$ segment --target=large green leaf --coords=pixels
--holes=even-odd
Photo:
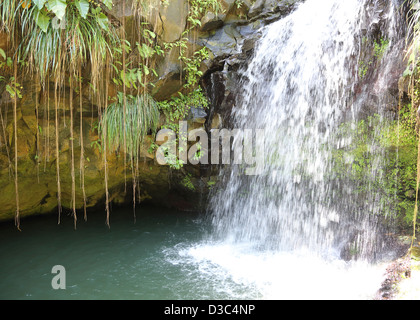
[[[6,54],[4,50],[0,48],[0,55],[4,58],[2,59],[6,60]]]
[[[112,1],[113,0],[102,0],[103,4],[110,10],[111,10],[113,6]]]
[[[413,74],[413,70],[411,70],[411,66],[409,65],[404,72],[402,76],[402,77],[411,76]]]
[[[38,8],[40,10],[42,9],[46,1],[47,0],[33,0],[34,3]]]
[[[89,10],[89,2],[86,0],[76,0],[75,3],[75,5],[79,11],[80,14],[82,18],[86,18],[87,15]]]
[[[36,24],[40,27],[43,32],[47,32],[47,29],[49,25],[50,21],[50,17],[43,13],[43,11],[39,11],[36,17]]]
[[[58,19],[62,20],[65,15],[67,4],[65,0],[49,0],[48,3],[49,9],[55,14]]]
[[[104,30],[108,30],[108,19],[106,15],[105,14],[101,12],[96,17],[96,19],[98,23]]]

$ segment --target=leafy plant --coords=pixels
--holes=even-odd
[[[163,101],[158,103],[159,109],[165,114],[166,118],[166,122],[164,125],[165,128],[168,128],[178,132],[178,122],[184,119],[187,115],[191,107],[197,107],[208,108],[208,100],[200,88],[197,89],[186,95],[179,93],[177,97],[174,97],[170,100]]]
[[[381,38],[378,43],[377,41],[373,42],[373,47],[371,50],[371,56],[367,59],[359,61],[359,78],[363,80],[366,76],[368,72],[372,65],[375,66],[376,63],[380,61],[387,50],[389,46],[389,40],[388,40]],[[368,38],[364,37],[362,39],[362,46],[367,47],[372,47],[369,43]]]
[[[0,64],[0,73],[5,75],[0,75],[0,83],[5,81],[5,89],[9,94],[12,99],[16,96],[19,98],[22,98],[21,89],[24,89],[23,88],[17,81],[14,76],[11,76],[13,65],[13,61],[11,57],[7,57],[6,54],[3,49],[0,48],[0,57],[1,55]]]
[[[389,40],[384,40],[386,39],[381,38],[379,42],[380,43],[376,42],[374,44],[374,55],[377,59],[381,60],[384,54],[387,50],[389,46]]]
[[[125,122],[124,124],[123,103],[123,96],[119,92],[118,100],[110,105],[105,111],[99,124],[99,135],[102,141],[106,140],[109,149],[115,151],[121,151],[133,157],[138,157],[145,136],[150,132],[156,132],[159,119],[159,112],[157,104],[149,95],[133,96],[127,96],[126,112],[125,117]],[[123,150],[124,129],[126,137],[126,150]]]
[[[409,103],[401,108],[399,118],[395,120],[384,120],[378,115],[371,116],[356,122],[346,122],[342,124],[337,133],[337,137],[349,139],[350,143],[345,147],[333,150],[331,154],[333,166],[334,179],[345,179],[350,183],[357,186],[357,193],[361,195],[369,194],[373,191],[379,195],[377,208],[379,213],[385,216],[394,215],[398,217],[399,227],[406,230],[413,218],[413,210],[415,206],[416,174],[416,167],[418,136],[416,132],[416,116]]]
[[[0,13],[2,20],[0,27],[7,30],[11,34],[21,38],[17,52],[19,59],[28,61],[29,70],[37,72],[43,81],[49,71],[54,76],[59,76],[64,68],[73,66],[75,70],[77,65],[90,62],[92,66],[92,79],[97,80],[107,55],[111,53],[111,48],[117,45],[119,38],[114,27],[109,22],[107,17],[100,6],[90,3],[86,0],[33,0],[33,6],[22,7],[23,1],[5,0],[0,3]],[[111,7],[112,1],[103,1],[104,5]],[[66,22],[59,25],[57,21]]]
[[[192,181],[191,182],[192,175],[190,174],[186,174],[181,182],[182,185],[186,188],[190,190],[195,190],[195,187]]]
[[[164,51],[160,46],[156,44],[156,34],[147,28],[147,23],[141,23],[141,29],[142,41],[136,43],[135,47],[133,49],[130,42],[126,40],[122,42],[120,47],[114,47],[113,50],[114,61],[112,64],[115,74],[112,80],[117,86],[124,86],[129,89],[133,89],[138,90],[139,85],[143,91],[147,91],[147,85],[151,84],[148,80],[152,77],[159,77],[156,71],[152,66],[153,59],[164,55]],[[139,58],[140,59],[136,60],[127,61],[124,67],[121,58],[123,51],[123,49],[127,55],[135,51]]]

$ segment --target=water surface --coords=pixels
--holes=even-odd
[[[63,217],[61,226],[56,224],[57,216],[34,217],[22,220],[22,232],[17,232],[12,222],[0,224],[0,299],[140,299],[144,300],[189,299],[197,300],[212,299],[371,299],[379,287],[383,272],[383,265],[372,266],[362,263],[347,263],[339,259],[323,260],[307,252],[282,252],[253,247],[245,243],[238,245],[211,241],[209,236],[211,229],[204,216],[197,213],[187,213],[159,208],[142,206],[137,214],[137,222],[133,224],[132,209],[115,209],[111,216],[111,230],[105,226],[105,216],[103,212],[91,213],[86,222],[79,220],[77,230],[73,230],[73,222],[70,216]],[[54,275],[50,271],[54,265],[63,265],[66,270],[66,290],[53,290],[51,284]]]

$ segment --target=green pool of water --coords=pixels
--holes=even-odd
[[[134,223],[132,209],[114,209],[111,215],[111,229],[106,228],[104,212],[90,213],[86,222],[80,217],[75,231],[71,217],[63,214],[62,223],[57,225],[57,215],[28,218],[22,221],[22,232],[17,231],[12,222],[0,223],[0,299],[133,299],[150,300],[257,299],[371,299],[380,285],[384,267],[349,263],[333,258],[326,261],[305,251],[293,252],[272,251],[257,247],[253,244],[222,242],[211,240],[211,227],[204,215],[143,206],[138,209],[136,223]],[[58,264],[65,268],[66,288],[57,290],[52,287],[53,274],[51,269]]]
[[[105,213],[91,213],[85,223],[80,216],[76,232],[71,217],[63,215],[61,224],[57,226],[57,216],[26,218],[22,222],[22,232],[16,231],[12,222],[0,224],[0,299],[170,299],[221,298],[226,296],[210,286],[198,286],[200,275],[196,267],[179,264],[170,257],[176,255],[174,248],[198,241],[206,231],[205,225],[201,216],[197,214],[180,212],[159,208],[143,207],[138,210],[135,225],[132,216],[132,209],[118,210],[111,215],[111,229],[104,225]],[[62,265],[66,272],[66,290],[53,290],[51,283],[54,276],[51,271],[54,265]]]

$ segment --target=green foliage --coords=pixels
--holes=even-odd
[[[18,98],[22,98],[22,95],[20,90],[22,89],[21,85],[15,81],[14,77],[10,77],[9,80],[9,81],[6,85],[6,90],[10,95],[13,99],[16,95]]]
[[[363,80],[366,76],[368,72],[372,65],[374,65],[380,61],[385,53],[388,49],[389,45],[389,40],[388,40],[381,38],[378,43],[376,40],[373,44],[373,48],[371,49],[372,55],[369,59],[361,60],[359,62],[359,68],[358,75],[359,73],[359,78]],[[364,37],[362,39],[362,47],[366,47],[370,45],[368,38]]]
[[[49,1],[45,2],[45,6],[48,11],[50,11],[55,14],[56,17],[60,20],[62,20],[64,17],[66,13],[67,4],[65,0],[47,0]],[[44,8],[42,7],[38,7],[39,10],[41,10]]]
[[[199,80],[203,74],[200,68],[203,61],[209,58],[208,48],[204,47],[198,50],[190,57],[187,56],[189,38],[188,40],[187,35],[195,28],[201,26],[201,19],[208,11],[212,11],[216,14],[222,10],[222,7],[218,0],[190,0],[190,5],[187,19],[189,26],[183,33],[177,42],[165,44],[165,49],[170,50],[175,48],[179,48],[179,59],[184,67],[185,79],[184,90],[188,91],[187,95],[179,92],[179,95],[168,100],[159,103],[159,109],[166,115],[166,123],[162,126],[170,129],[175,132],[179,132],[179,121],[185,119],[191,107],[199,107],[208,108],[208,100],[198,85]],[[171,168],[175,169],[179,169],[185,164],[175,155],[171,154],[167,154],[167,157],[170,158],[168,162]],[[197,158],[201,157],[201,153],[199,150],[195,156]],[[178,142],[175,139],[174,143]]]
[[[57,77],[65,68],[73,67],[90,62],[92,66],[92,78],[97,79],[107,55],[111,55],[111,48],[118,45],[119,41],[115,28],[110,24],[107,17],[100,7],[85,0],[43,0],[33,1],[34,5],[23,8],[20,1],[5,0],[0,3],[0,14],[2,18],[0,28],[5,28],[11,34],[17,36],[20,40],[17,52],[19,60],[27,61],[30,70],[37,72],[44,81],[48,72]],[[64,22],[60,25],[54,18]]]
[[[210,10],[216,13],[222,10],[220,3],[216,0],[194,0],[190,2],[190,10],[187,19],[191,25],[183,33],[181,39],[173,43],[165,43],[165,49],[170,50],[174,48],[179,48],[179,59],[182,63],[184,67],[185,79],[184,89],[189,90],[189,94],[183,94],[180,92],[178,97],[174,97],[169,100],[160,102],[159,109],[166,115],[166,124],[163,126],[178,132],[178,122],[186,117],[191,107],[202,107],[206,108],[208,105],[208,101],[198,84],[199,80],[203,74],[200,70],[201,63],[205,60],[209,58],[208,48],[204,47],[198,50],[190,57],[187,56],[188,44],[189,39],[185,36],[196,27],[201,25],[200,18]]]
[[[136,42],[135,48],[133,49],[131,43],[127,41],[121,42],[120,47],[114,47],[113,52],[114,62],[111,64],[115,72],[115,75],[112,80],[118,86],[124,86],[127,88],[133,88],[137,90],[138,86],[142,87],[143,91],[147,90],[147,85],[153,85],[147,80],[152,76],[157,77],[158,75],[155,69],[151,67],[151,62],[153,59],[164,55],[164,52],[159,45],[156,44],[156,34],[146,27],[147,23],[141,23],[142,42]],[[123,49],[127,55],[136,50],[140,59],[127,61],[124,67],[122,64],[121,60]]]
[[[19,19],[20,13],[20,9],[22,8],[23,2],[14,0],[4,0],[0,1],[0,30],[6,30],[6,32],[11,33],[14,31],[14,28]]]
[[[381,60],[384,54],[387,50],[389,46],[389,40],[384,40],[386,39],[381,38],[379,42],[380,43],[376,42],[374,44],[374,55],[377,59]]]
[[[201,144],[199,143],[196,144],[197,150],[193,157],[193,160],[198,161],[203,157],[203,153]]]
[[[341,125],[337,134],[338,138],[350,138],[351,142],[344,148],[333,150],[332,155],[333,170],[335,178],[344,179],[357,186],[357,192],[361,195],[374,191],[380,195],[378,206],[382,214],[387,216],[396,212],[401,228],[407,229],[412,221],[415,204],[417,166],[417,154],[418,136],[416,132],[416,116],[410,104],[401,108],[399,119],[395,120],[383,120],[378,114],[356,122],[347,122]]]
[[[158,103],[159,109],[165,116],[166,120],[162,127],[169,129],[178,134],[179,130],[179,122],[185,119],[191,107],[197,107],[208,108],[208,100],[199,86],[197,89],[186,95],[179,93],[178,97],[174,97],[170,100],[164,101]],[[166,157],[171,168],[177,170],[183,167],[184,162],[178,158],[176,154],[173,154],[168,151]],[[194,159],[199,159],[202,155],[200,147],[194,157]],[[179,137],[175,139],[171,140],[176,149]],[[179,148],[181,152],[186,151]],[[173,147],[173,145],[168,145],[168,147]]]
[[[217,182],[212,180],[210,180],[207,182],[207,186],[210,188],[211,188],[215,185],[216,185]]]
[[[146,151],[150,154],[152,154],[158,149],[159,145],[154,142],[152,142],[148,150]]]
[[[165,114],[166,118],[166,122],[164,125],[165,128],[168,128],[178,132],[178,122],[184,119],[187,115],[191,107],[197,107],[208,108],[208,100],[200,88],[197,89],[186,95],[181,93],[176,97],[174,97],[170,100],[163,101],[158,103],[159,109]]]
[[[186,81],[185,88],[193,88],[198,83],[198,79],[202,76],[202,72],[199,69],[202,62],[209,58],[209,53],[206,47],[204,47],[195,52],[192,57],[187,57],[188,44],[189,40],[187,36],[193,30],[197,27],[201,26],[201,19],[207,12],[211,11],[215,13],[216,15],[224,10],[218,0],[189,0],[190,5],[187,20],[189,23],[189,27],[182,33],[181,37],[178,41],[171,43],[165,43],[165,49],[170,50],[174,48],[179,48],[179,60],[183,63],[186,76]]]
[[[79,12],[81,17],[85,19],[86,18],[89,11],[90,6],[88,1],[86,0],[76,0],[75,2],[75,6],[76,6]]]
[[[12,73],[13,65],[13,61],[11,57],[7,57],[5,52],[0,47],[0,74],[4,74],[5,75],[0,75],[0,83],[5,81],[5,87],[6,93],[7,91],[12,99],[16,96],[19,98],[22,98],[21,90],[23,87],[18,83],[14,77],[14,76],[9,75]]]
[[[184,88],[192,88],[197,85],[199,78],[204,74],[199,69],[203,61],[209,58],[209,53],[208,48],[204,47],[195,52],[192,57],[188,57],[186,53],[188,49],[188,38],[182,38],[178,41],[173,43],[166,43],[164,48],[168,50],[175,48],[179,48],[180,53],[178,59],[183,63],[184,67],[184,71],[186,75],[185,79],[186,81]]]
[[[372,61],[369,61],[366,65],[366,62],[362,60],[362,61],[359,62],[359,75],[360,79],[364,79],[367,74],[369,67],[372,63]]]
[[[182,185],[186,188],[192,191],[195,190],[195,187],[191,180],[192,176],[191,174],[186,174],[182,181],[181,182]]]
[[[243,3],[243,1],[241,0],[235,0],[234,5],[235,3],[236,8],[239,9],[242,7]]]
[[[222,7],[218,0],[189,0],[190,7],[188,15],[187,20],[190,24],[190,30],[198,26],[201,26],[201,18],[209,11],[214,12],[216,16],[218,13],[223,11]]]
[[[125,122],[124,124],[123,101],[123,95],[119,92],[118,100],[110,105],[105,111],[99,124],[98,132],[101,141],[107,141],[108,148],[112,151],[120,151],[124,145],[124,129],[126,137],[126,150],[121,151],[134,157],[138,157],[145,137],[149,132],[155,133],[156,131],[159,119],[159,111],[156,102],[148,95],[135,96],[127,95]]]
[[[209,53],[207,48],[203,46],[203,48],[199,50],[194,53],[193,57],[189,58],[185,57],[182,59],[185,64],[184,70],[186,73],[186,84],[183,86],[186,88],[190,88],[196,86],[198,79],[204,74],[199,69],[201,65],[202,61],[203,61],[209,58]]]

